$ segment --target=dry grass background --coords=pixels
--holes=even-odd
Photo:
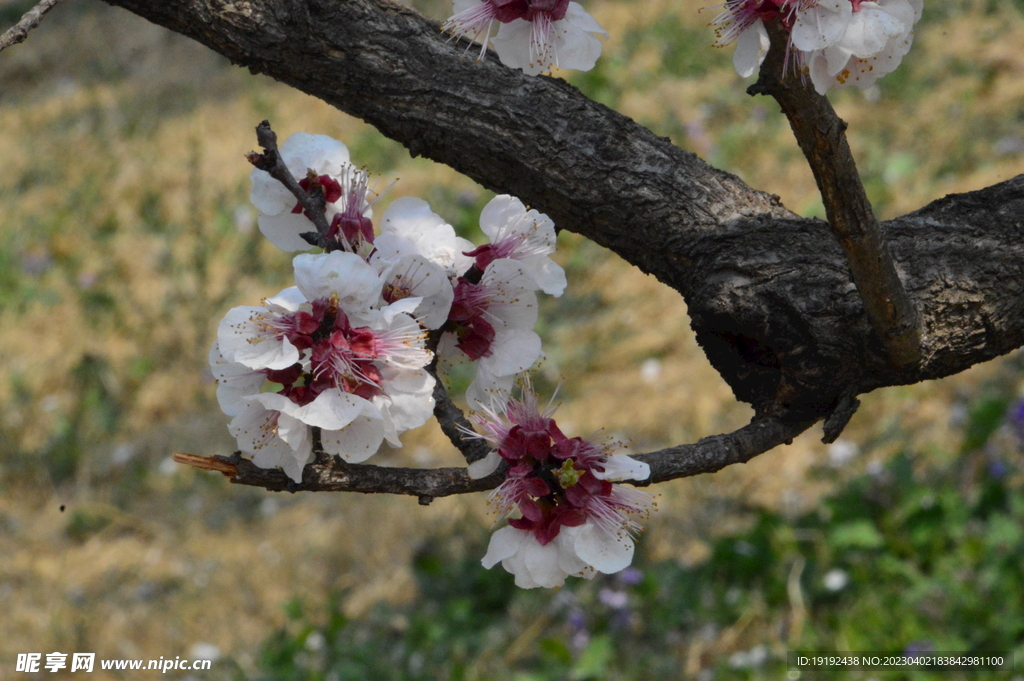
[[[233,449],[203,364],[216,324],[230,306],[250,303],[287,286],[290,258],[261,241],[253,229],[244,152],[254,147],[253,125],[268,117],[282,135],[297,130],[333,135],[349,144],[355,161],[399,183],[378,206],[405,195],[420,195],[462,229],[489,195],[456,172],[409,155],[362,124],[300,93],[230,66],[214,54],[119,11],[85,0],[59,6],[27,42],[0,55],[0,518],[0,669],[10,670],[15,652],[94,651],[101,657],[175,657],[207,642],[251,670],[254,651],[282,617],[285,602],[348,587],[348,611],[359,614],[379,599],[405,600],[414,592],[408,561],[423,535],[488,522],[482,496],[440,500],[422,509],[412,499],[330,495],[289,496],[227,486],[221,479],[170,465],[170,452],[227,453]],[[831,98],[845,120],[872,199],[886,218],[948,193],[978,188],[1024,172],[1024,14],[1013,2],[965,0],[926,6],[914,49],[898,72],[868,92],[840,92]],[[577,435],[602,429],[640,451],[736,428],[750,415],[706,362],[692,337],[684,304],[675,293],[580,238],[563,233],[559,255],[571,278],[566,299],[546,302],[543,330],[549,355],[541,385],[564,381],[560,419]],[[593,0],[587,6],[613,34],[597,71],[571,77],[581,88],[806,214],[821,214],[812,178],[773,103],[747,97],[730,64],[731,50],[713,51],[707,23],[715,13],[690,3]],[[660,486],[660,510],[642,541],[655,556],[700,561],[707,538],[730,521],[729,509],[745,503],[797,511],[811,506],[828,485],[806,473],[827,454],[813,432],[740,468]],[[939,450],[951,440],[950,411],[960,395],[1001,372],[998,360],[943,381],[871,394],[843,437],[864,446],[848,473],[886,456],[905,438]],[[382,464],[442,465],[459,458],[430,425],[406,437],[404,449],[379,455]],[[0,19],[10,24],[31,2],[0,3]],[[438,19],[447,11],[439,1],[416,5]]]

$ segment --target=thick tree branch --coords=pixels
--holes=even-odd
[[[0,51],[26,40],[28,33],[39,25],[44,15],[61,0],[42,0],[21,17],[18,23],[0,35]]]
[[[316,462],[305,466],[301,483],[293,482],[283,471],[260,468],[237,453],[231,457],[203,457],[187,454],[175,454],[174,459],[179,463],[224,474],[232,483],[260,487],[273,491],[322,491],[380,493],[417,496],[423,505],[438,497],[490,490],[498,486],[504,479],[504,469],[482,479],[470,479],[466,468],[415,469],[344,463],[339,457],[318,456]],[[782,444],[786,444],[812,425],[813,421],[787,421],[780,419],[758,417],[746,426],[732,433],[705,438],[696,443],[633,456],[652,465],[650,480],[631,483],[641,486],[716,471],[736,463],[743,463]]]
[[[772,95],[780,105],[811,168],[822,196],[828,220],[847,257],[852,275],[873,326],[885,343],[890,361],[897,368],[913,366],[921,359],[919,316],[900,279],[880,225],[868,200],[845,135],[847,124],[838,117],[827,98],[810,87],[799,76],[784,73],[789,37],[776,20],[767,25],[772,47],[761,69],[758,81],[748,89],[748,93]]]

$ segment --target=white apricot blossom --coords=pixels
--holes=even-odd
[[[577,3],[558,0],[541,3],[534,1],[533,5],[554,5],[553,11],[534,11],[532,18],[521,18],[502,24],[492,42],[495,50],[504,65],[520,69],[529,76],[549,71],[554,67],[584,71],[592,69],[600,55],[602,46],[599,36],[608,39],[608,34],[592,16]],[[557,18],[559,11],[564,11],[561,18]]]
[[[521,399],[509,399],[501,409],[489,408],[471,415],[483,438],[495,446],[497,457],[508,464],[502,484],[492,492],[488,500],[501,520],[518,510],[522,515],[494,533],[481,564],[489,569],[500,561],[521,588],[562,586],[567,576],[592,577],[598,572],[610,574],[629,566],[634,553],[633,537],[643,530],[636,518],[647,517],[655,506],[650,493],[611,482],[626,479],[641,481],[651,477],[648,464],[610,451],[610,446],[564,435],[553,418],[553,409],[539,410],[536,395],[527,382],[522,385]],[[491,472],[477,469],[473,477]]]
[[[607,38],[608,34],[578,3],[567,0],[455,0],[453,15],[441,27],[456,37],[483,38],[482,59],[491,43],[503,64],[520,69],[529,75],[536,75],[556,67],[586,71],[592,69],[603,48],[599,36]],[[500,24],[497,35],[491,38],[494,23]]]
[[[381,233],[374,242],[376,249],[370,259],[371,263],[395,263],[404,256],[419,255],[440,267],[449,277],[454,278],[464,274],[473,264],[473,258],[463,254],[475,248],[472,242],[457,236],[454,228],[432,210],[427,202],[416,197],[405,197],[394,200],[381,217]]]
[[[467,400],[473,409],[491,403],[496,395],[507,394],[516,375],[532,367],[542,355],[541,340],[534,330],[538,316],[535,281],[516,260],[502,258],[489,263],[478,284],[461,278],[455,286],[455,296],[449,316],[451,330],[443,335],[438,347],[439,358],[448,363],[464,355],[476,363],[476,377],[467,390]]]
[[[564,292],[566,281],[564,270],[549,257],[556,250],[556,234],[552,220],[546,215],[532,209],[527,209],[519,199],[508,195],[498,195],[484,207],[479,220],[481,229],[489,238],[490,242],[467,253],[475,258],[477,267],[482,271],[495,259],[508,258],[518,261],[540,290],[557,297]]]
[[[303,189],[310,189],[309,173],[313,174],[323,189],[326,201],[326,218],[329,224],[339,215],[350,218],[369,217],[372,212],[367,198],[368,174],[349,163],[349,151],[343,143],[328,136],[295,132],[280,146],[279,153],[289,171]],[[252,186],[249,199],[259,211],[257,221],[260,230],[275,246],[289,252],[310,250],[313,246],[299,235],[316,231],[315,225],[304,212],[293,194],[281,183],[265,171],[254,167],[250,174]],[[339,225],[333,224],[336,232]]]
[[[923,5],[921,0],[881,0],[877,2],[860,2],[843,38],[828,48],[811,53],[807,59],[811,80],[818,92],[824,94],[829,88],[852,86],[867,88],[896,69],[912,45],[915,24],[920,19]]]
[[[269,469],[279,467],[293,480],[301,483],[303,467],[312,459],[311,427],[321,428],[321,442],[326,453],[340,456],[350,462],[364,461],[376,452],[384,436],[383,418],[380,413],[369,401],[334,388],[321,393],[311,402],[302,406],[281,393],[262,393],[254,395],[229,424],[229,431],[237,440],[241,452],[251,457],[256,466]]]
[[[817,92],[824,94],[829,88],[855,85],[864,88],[896,69],[912,44],[914,26],[921,16],[922,0],[727,0],[726,9],[713,20],[717,37],[715,45],[720,47],[735,41],[734,66],[742,78],[753,75],[764,61],[770,46],[765,22],[778,22],[782,30],[789,34],[786,63],[792,58],[795,69],[804,79],[808,74]]]
[[[355,253],[336,251],[319,255],[301,254],[294,259],[296,284],[258,307],[234,308],[220,325],[218,339],[210,353],[211,370],[219,383],[218,398],[224,411],[234,417],[230,427],[240,446],[259,466],[280,466],[296,481],[311,453],[311,427],[320,428],[323,450],[352,462],[363,461],[375,452],[385,438],[391,446],[401,446],[399,434],[426,422],[432,416],[434,379],[424,368],[433,358],[425,346],[425,332],[410,314],[420,302],[420,298],[408,298],[380,307],[382,281],[376,270]],[[278,384],[277,392],[260,392],[266,382]]]

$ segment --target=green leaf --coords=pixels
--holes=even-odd
[[[835,549],[851,548],[872,549],[881,547],[884,543],[883,538],[873,524],[866,520],[859,520],[838,525],[830,532],[829,541]]]
[[[613,656],[613,646],[610,638],[607,634],[593,637],[582,653],[571,671],[570,678],[581,681],[585,679],[606,677],[606,673]]]

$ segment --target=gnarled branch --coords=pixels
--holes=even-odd
[[[763,410],[789,405],[819,417],[831,413],[842,395],[948,375],[1024,344],[1024,303],[1020,294],[1021,241],[1015,225],[1024,221],[1024,205],[1019,200],[1024,178],[1017,178],[974,194],[946,199],[940,212],[930,206],[885,225],[889,247],[921,314],[921,362],[893,368],[866,314],[842,250],[820,221],[797,218],[769,195],[753,189],[612,110],[591,101],[562,80],[526,76],[489,57],[478,64],[465,57],[465,45],[441,37],[438,25],[389,0],[261,0],[228,4],[213,0],[108,0],[207,45],[252,70],[268,74],[365,120],[415,153],[445,163],[491,189],[512,194],[551,216],[558,226],[591,238],[684,294],[698,338],[714,365],[740,398]]]
[[[889,246],[910,296],[920,307],[921,361],[893,367],[887,347],[874,331],[840,245],[821,221],[797,218],[770,195],[751,188],[618,113],[591,101],[565,82],[504,68],[492,56],[478,63],[464,57],[464,45],[439,36],[438,25],[389,0],[253,0],[240,4],[215,0],[107,0],[205,44],[253,71],[267,74],[365,120],[416,154],[447,164],[492,190],[513,194],[552,217],[559,227],[587,236],[683,294],[699,343],[739,399],[752,403],[761,414],[804,424],[835,412],[829,435],[835,435],[856,395],[880,387],[913,383],[954,373],[1024,345],[1024,175],[976,192],[945,198],[884,225]]]

